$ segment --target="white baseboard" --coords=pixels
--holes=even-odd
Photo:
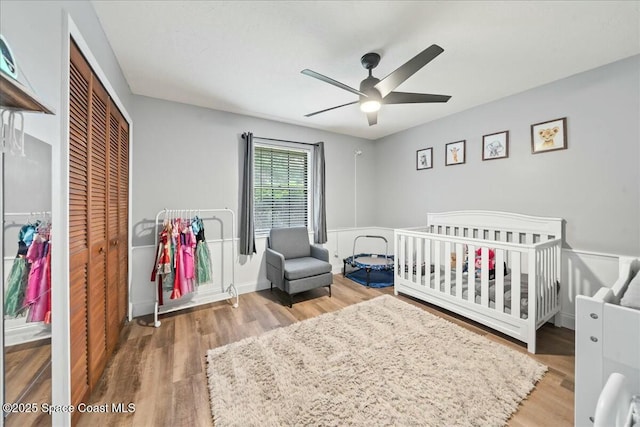
[[[207,292],[200,294],[194,294],[175,301],[165,301],[165,305],[160,311],[164,313],[191,308],[210,303],[222,301],[229,299],[230,297],[228,293],[212,292]],[[155,304],[155,300],[145,300],[132,304],[132,317],[138,317],[154,313]],[[270,282],[258,282],[256,283],[247,283],[235,286],[239,296],[252,292],[268,289],[270,288]],[[239,298],[239,305],[242,305],[242,298]]]
[[[558,314],[560,317],[560,323],[562,327],[567,328],[573,330],[575,330],[575,315],[573,314],[561,312]]]
[[[33,323],[26,323],[16,326],[5,328],[4,343],[5,346],[11,346],[49,338],[51,337],[51,325],[46,325],[42,322],[35,322]]]

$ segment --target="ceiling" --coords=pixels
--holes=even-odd
[[[133,93],[141,95],[306,126],[369,139],[375,139],[596,67],[640,53],[640,2],[636,1],[489,1],[408,1],[92,1],[93,5]],[[439,44],[445,51],[398,87],[399,91],[452,95],[447,104],[382,105],[377,124],[370,127],[356,104],[307,118],[305,114],[357,100],[356,95],[301,74],[301,70],[308,68],[356,88],[368,74],[360,63],[360,56],[370,51],[379,53],[382,58],[373,75],[381,79],[431,44]]]

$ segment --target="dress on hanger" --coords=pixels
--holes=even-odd
[[[196,234],[196,280],[198,284],[206,283],[212,281],[211,262],[211,257],[208,245],[207,245],[205,236],[204,227],[201,218],[196,218],[194,231]]]
[[[24,303],[24,305],[30,305],[36,302],[39,294],[41,277],[42,279],[43,268],[45,261],[44,255],[45,245],[45,241],[37,235],[35,235],[32,243],[29,247],[26,257],[31,264],[28,280]]]
[[[14,317],[20,314],[23,304],[29,273],[29,265],[25,257],[18,255],[15,259],[12,266],[7,281],[7,291],[5,297],[5,315]]]
[[[37,294],[36,298],[32,301],[28,316],[26,321],[33,322],[44,321],[47,313],[50,312],[49,302],[50,284],[50,246],[48,241],[44,241],[42,247],[41,258],[36,262],[40,262],[41,266],[41,271],[36,290]]]

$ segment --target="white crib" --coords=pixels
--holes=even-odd
[[[640,259],[629,257],[619,257],[619,277],[611,287],[602,287],[592,297],[580,295],[576,298],[575,378],[575,425],[579,427],[584,426],[592,426],[598,397],[611,373],[619,373],[625,376],[629,383],[631,393],[640,394],[640,310],[619,305],[622,296],[626,290],[630,281],[640,269]]]
[[[559,283],[561,275],[562,219],[530,216],[512,213],[485,211],[455,211],[428,214],[426,230],[412,230],[398,229],[394,230],[395,266],[395,292],[409,295],[457,313],[526,343],[529,352],[536,353],[536,330],[556,315],[560,310]],[[490,278],[489,250],[495,253],[495,277]],[[476,250],[480,253],[480,266],[475,267]],[[467,257],[467,271],[462,271]],[[450,255],[455,253],[455,262]]]

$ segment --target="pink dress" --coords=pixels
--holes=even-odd
[[[24,301],[25,306],[35,303],[38,297],[40,289],[40,284],[43,272],[43,266],[45,262],[44,253],[44,243],[38,235],[36,235],[28,250],[26,257],[31,264]]]
[[[36,298],[30,308],[27,321],[33,322],[46,321],[48,316],[50,322],[50,258],[49,254],[50,248],[48,241],[42,245],[43,249],[42,257],[40,258],[41,264],[41,271],[40,280],[38,284],[38,293]]]
[[[193,292],[194,290],[195,267],[194,258],[194,254],[196,243],[196,239],[191,227],[186,227],[183,232],[184,238],[184,244],[182,247],[183,263],[183,267],[185,282],[184,286],[185,288],[185,293]]]
[[[182,251],[181,238],[179,230],[180,225],[180,221],[176,220],[174,224],[173,233],[173,238],[175,239],[174,270],[174,284],[170,299],[180,299],[183,295],[182,291],[183,285],[183,279],[182,279],[184,275],[182,265]]]

